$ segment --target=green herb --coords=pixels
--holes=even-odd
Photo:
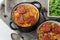
[[[60,16],[60,0],[49,0],[49,15],[52,16]]]

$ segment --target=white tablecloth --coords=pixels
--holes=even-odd
[[[5,24],[1,18],[0,21],[0,40],[12,40],[11,37],[11,33],[15,33],[15,31],[11,30],[7,24],[6,26],[6,22]]]

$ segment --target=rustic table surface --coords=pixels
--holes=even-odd
[[[16,4],[23,2],[30,2],[37,1],[41,3],[42,7],[46,8],[47,11],[48,9],[48,0],[5,0],[4,2],[3,0],[2,7],[0,9],[0,18],[2,18],[7,25],[9,25],[11,16],[11,11]],[[24,40],[37,40],[36,31],[29,33],[21,33],[17,31],[19,34],[20,36],[21,34],[24,38]],[[7,17],[6,18],[6,16],[7,16]]]

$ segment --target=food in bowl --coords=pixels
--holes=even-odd
[[[49,0],[49,16],[53,16],[56,17],[60,16],[60,0]]]
[[[59,23],[55,21],[49,21],[45,22],[39,26],[37,31],[38,39],[39,40],[60,40],[60,23]]]
[[[25,3],[23,4],[17,5],[13,10],[12,15],[12,19],[16,25],[17,24],[19,26],[24,27],[28,27],[33,25],[38,21],[39,17],[39,11],[38,10],[34,5]]]

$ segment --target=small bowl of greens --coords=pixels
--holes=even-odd
[[[51,17],[60,17],[60,0],[49,0],[49,11],[48,16]]]

